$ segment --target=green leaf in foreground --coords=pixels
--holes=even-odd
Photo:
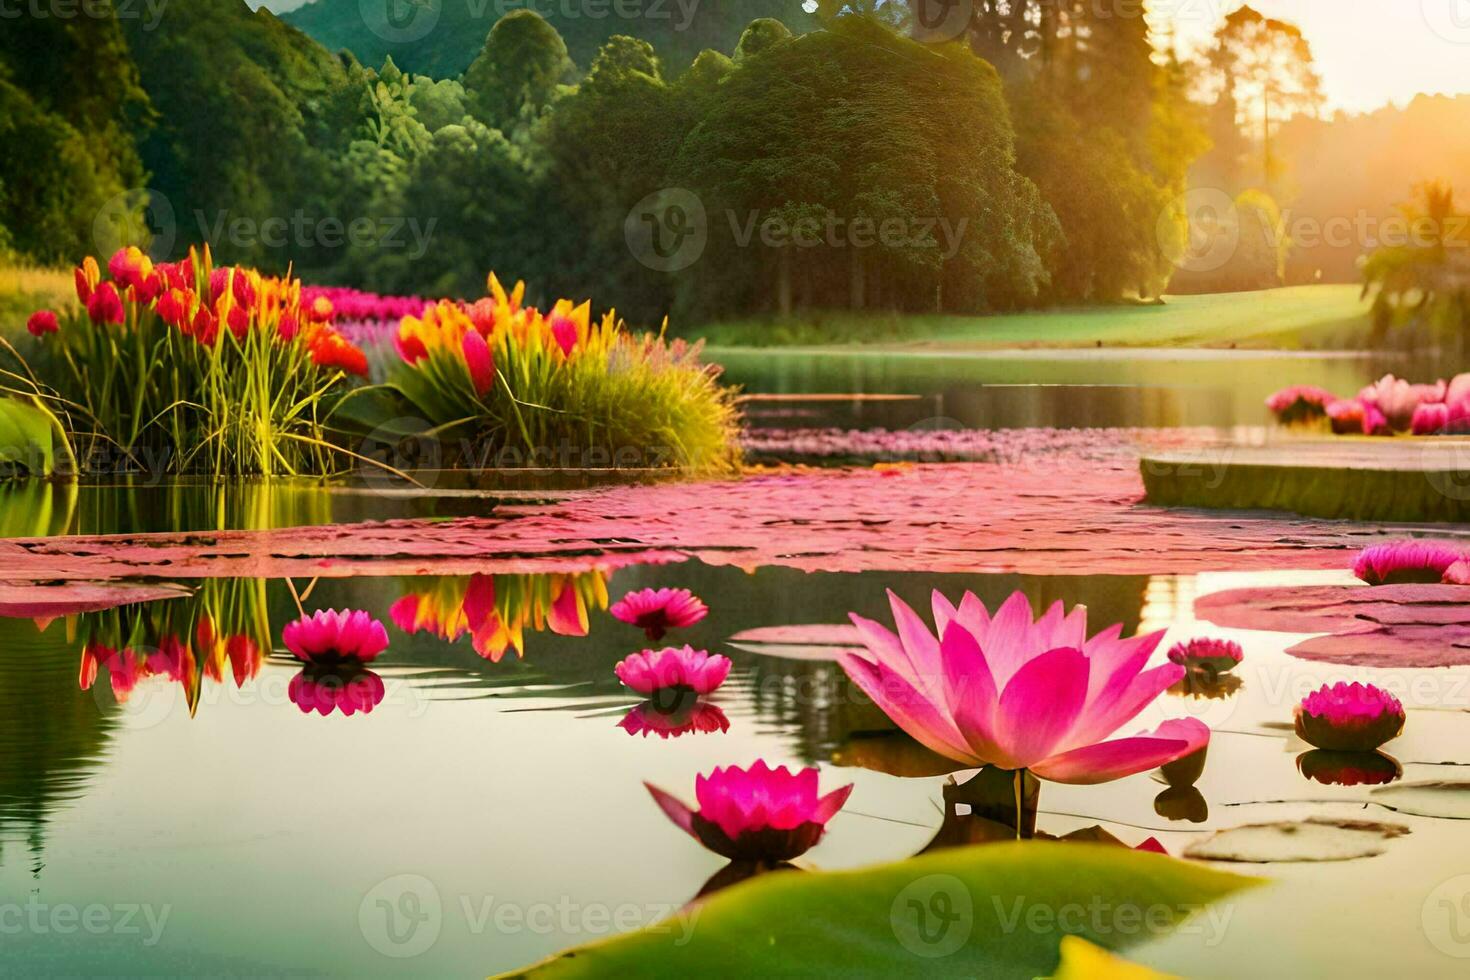
[[[769,874],[732,888],[653,927],[558,955],[528,971],[538,977],[629,975],[751,976],[798,975],[1039,977],[1050,975],[1058,967],[1061,938],[1072,933],[1108,950],[1121,949],[1176,929],[1198,931],[1201,947],[1220,938],[1230,909],[1205,907],[1260,881],[1187,862],[1113,846],[1025,841],[954,849],[860,871]]]
[[[49,476],[54,468],[53,433],[54,427],[52,417],[38,408],[14,398],[0,398],[0,464],[13,464],[33,475]]]

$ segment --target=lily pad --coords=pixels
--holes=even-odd
[[[1284,821],[1240,826],[1221,831],[1188,847],[1184,856],[1197,859],[1244,863],[1284,863],[1341,861],[1374,856],[1384,853],[1386,842],[1409,833],[1408,827],[1376,822],[1313,818],[1305,821]]]
[[[0,582],[0,618],[50,619],[62,616],[101,611],[133,604],[186,597],[190,594],[189,590],[179,586],[164,584],[137,585],[112,583],[67,582],[44,584],[31,584]]]
[[[1158,922],[1176,925],[1205,906],[1260,881],[1165,857],[1107,845],[1024,842],[963,847],[859,871],[771,874],[736,885],[656,926],[559,955],[529,970],[531,976],[685,975],[698,976],[850,975],[872,977],[955,975],[1030,978],[1049,975],[1057,969],[1062,938],[1071,933],[1112,952],[1156,936]],[[1081,910],[1107,909],[1098,922]]]
[[[1431,668],[1470,664],[1470,586],[1419,584],[1387,586],[1320,586],[1288,588],[1230,590],[1203,597],[1195,602],[1195,616],[1223,627],[1303,633],[1327,633],[1290,647],[1287,652],[1304,659],[1354,666]]]
[[[1400,813],[1420,816],[1462,820],[1470,819],[1470,782],[1434,781],[1408,783],[1386,786],[1373,790],[1374,799]]]
[[[731,646],[744,651],[786,659],[834,662],[846,653],[862,653],[864,648],[856,628],[850,625],[833,624],[798,625],[754,628],[735,634],[729,641]]]

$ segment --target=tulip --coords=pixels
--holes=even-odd
[[[389,642],[385,627],[365,611],[323,610],[288,624],[283,631],[282,640],[289,651],[304,663],[332,665],[347,662],[363,664],[372,662],[388,647]]]
[[[691,626],[705,618],[709,608],[688,589],[655,589],[646,589],[628,593],[608,610],[612,615],[623,622],[642,628],[650,642],[658,642],[670,628],[682,628]]]
[[[568,317],[558,315],[553,317],[550,323],[550,329],[552,336],[564,356],[570,355],[576,346],[579,338],[579,333],[576,323]]]
[[[462,353],[472,383],[477,395],[482,398],[490,391],[494,384],[496,376],[493,357],[486,341],[477,331],[471,330],[465,333],[461,342]]]
[[[87,311],[90,318],[96,324],[110,323],[118,325],[124,323],[125,313],[122,301],[112,283],[106,282],[100,284],[92,293],[87,303]]]
[[[681,648],[666,648],[658,651],[646,650],[630,655],[615,666],[614,672],[622,683],[639,694],[650,696],[659,691],[673,689],[687,689],[702,697],[718,689],[728,676],[732,665],[730,659],[722,655],[713,655],[686,645]]]
[[[826,823],[842,808],[854,786],[850,784],[818,797],[818,771],[811,767],[794,774],[782,766],[772,770],[760,759],[747,770],[732,766],[718,769],[696,779],[697,812],[664,791],[644,783],[659,806],[675,824],[711,850],[734,861],[786,862],[806,852],[822,838]]]
[[[27,321],[26,328],[32,336],[38,337],[59,331],[57,314],[49,310],[41,310],[32,314]]]
[[[1107,740],[1186,674],[1185,667],[1170,662],[1150,670],[1143,669],[1162,638],[1163,632],[1123,640],[1116,625],[1088,639],[1084,606],[1065,616],[1060,601],[1036,621],[1024,593],[1015,592],[992,617],[977,597],[967,592],[958,608],[936,591],[932,599],[938,640],[912,609],[889,592],[898,634],[853,613],[866,654],[843,654],[841,663],[851,679],[901,728],[935,752],[970,765],[1030,771],[1043,778],[1063,783],[1094,784],[1152,769],[1198,751],[1208,743],[1209,730],[1196,719],[1166,720],[1155,732]]]
[[[1372,685],[1338,683],[1326,685],[1304,698],[1295,711],[1295,730],[1303,740],[1320,749],[1354,752],[1370,752],[1401,734],[1406,718],[1402,705],[1395,696]]]
[[[74,282],[79,302],[86,306],[90,303],[91,298],[100,281],[100,270],[94,257],[89,256],[84,259],[83,264],[74,270]]]

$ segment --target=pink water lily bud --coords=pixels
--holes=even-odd
[[[1345,399],[1328,403],[1325,410],[1333,432],[1337,434],[1359,434],[1363,433],[1364,413],[1364,405],[1356,399]]]
[[[688,689],[701,696],[713,692],[724,682],[731,668],[731,661],[723,655],[713,655],[686,645],[680,649],[671,647],[658,650],[646,650],[630,655],[615,666],[614,671],[621,682],[634,691],[647,696],[659,691],[673,689]]]
[[[1367,387],[1360,392],[1359,397],[1367,406],[1377,409],[1382,416],[1384,425],[1393,431],[1407,431],[1420,401],[1420,392],[1411,383],[1388,374],[1374,384]],[[1365,421],[1365,434],[1375,434],[1373,430],[1368,429]]]
[[[362,610],[320,610],[287,625],[282,632],[282,641],[290,652],[305,663],[331,665],[345,662],[370,663],[390,645],[384,625]]]
[[[842,656],[841,663],[852,680],[899,726],[928,748],[957,761],[1012,770],[1028,769],[1044,779],[1073,784],[1101,783],[1155,768],[1199,750],[1208,743],[1209,729],[1195,718],[1164,721],[1154,732],[1111,738],[1187,672],[1172,662],[1146,670],[1163,632],[1122,640],[1120,624],[1088,638],[1085,606],[1066,614],[1059,601],[1037,620],[1025,595],[1016,591],[992,616],[974,593],[967,593],[957,608],[936,590],[932,600],[937,637],[902,599],[889,593],[897,634],[856,614],[851,615],[867,652]]]
[[[644,783],[659,806],[674,823],[716,853],[735,861],[786,862],[806,852],[822,838],[827,823],[844,804],[853,788],[852,783],[819,797],[817,769],[807,768],[793,774],[784,765],[771,770],[762,759],[745,770],[731,765],[696,778],[697,812],[660,788]]]
[[[642,628],[651,642],[657,642],[671,628],[683,628],[694,625],[706,617],[709,611],[707,605],[686,589],[663,588],[657,590],[649,588],[628,593],[608,610],[612,615],[623,622]]]
[[[1354,562],[1354,574],[1363,581],[1372,586],[1397,584],[1440,583],[1450,567],[1470,557],[1470,549],[1449,542],[1411,539],[1379,543],[1365,547]]]
[[[1402,733],[1406,715],[1402,706],[1395,696],[1372,685],[1339,683],[1324,687],[1306,697],[1295,710],[1295,729],[1300,738],[1317,748],[1353,752],[1370,752]]]
[[[1295,385],[1277,391],[1267,398],[1265,406],[1284,424],[1294,424],[1324,417],[1327,404],[1336,400],[1336,396],[1322,388],[1308,385]]]
[[[1169,650],[1167,656],[1172,663],[1179,664],[1191,670],[1198,670],[1213,674],[1228,672],[1243,661],[1243,648],[1234,641],[1212,638],[1197,638],[1176,644]]]
[[[1450,407],[1442,402],[1420,404],[1414,413],[1411,425],[1412,434],[1421,436],[1426,435],[1438,435],[1448,428],[1450,420]]]

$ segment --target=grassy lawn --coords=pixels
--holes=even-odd
[[[721,323],[688,332],[693,337],[703,336],[714,347],[875,344],[897,344],[956,349],[1123,346],[1128,347],[1258,347],[1292,349],[1344,349],[1359,346],[1367,328],[1367,308],[1356,285],[1311,285],[1255,292],[1169,297],[1163,305],[1127,305],[1065,309],[991,316],[970,316],[825,313],[785,322],[756,319]]]
[[[27,318],[38,309],[47,307],[61,313],[68,304],[75,305],[76,301],[72,276],[70,270],[56,270],[0,264],[0,336],[13,338],[23,331]]]

